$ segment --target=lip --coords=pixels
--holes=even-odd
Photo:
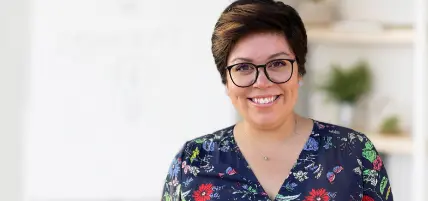
[[[257,107],[263,108],[270,107],[278,102],[278,101],[281,97],[282,95],[278,94],[280,95],[271,95],[255,96],[250,97],[252,98],[247,98],[247,99],[251,104],[252,105],[256,106]],[[250,99],[255,98],[266,98],[271,97],[273,96],[277,96],[277,97],[273,102],[269,103],[262,104],[254,102]]]
[[[274,96],[280,96],[280,94],[272,94],[268,95],[264,95],[252,96],[248,97],[249,99],[256,98],[266,98]]]

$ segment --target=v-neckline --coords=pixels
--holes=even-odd
[[[272,200],[269,196],[257,177],[255,173],[251,167],[249,163],[241,151],[237,143],[234,135],[234,131],[236,124],[231,127],[231,129],[230,136],[232,140],[233,146],[234,144],[233,150],[237,153],[239,158],[244,161],[244,166],[247,172],[250,174],[252,181],[255,181],[257,186],[263,192],[261,193],[269,199],[267,200]],[[294,173],[299,161],[303,158],[306,152],[305,148],[308,143],[309,143],[310,139],[314,137],[315,135],[316,124],[317,122],[315,120],[311,119],[313,123],[311,132],[308,136],[300,151],[300,152],[296,160],[290,170],[287,177],[284,180],[273,200],[273,201],[277,200],[278,196],[281,195],[284,186],[291,180],[290,176]]]

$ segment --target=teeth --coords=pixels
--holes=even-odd
[[[276,98],[276,96],[271,96],[273,97],[259,98],[253,98],[252,101],[259,104],[268,104],[273,102]]]

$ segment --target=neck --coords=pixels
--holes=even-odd
[[[244,132],[248,136],[258,141],[270,143],[275,142],[282,142],[286,140],[295,135],[298,131],[297,127],[299,126],[299,119],[298,115],[293,112],[280,124],[267,127],[259,127],[255,126],[248,122],[244,121],[242,123],[242,128]]]

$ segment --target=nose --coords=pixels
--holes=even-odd
[[[272,85],[273,84],[267,77],[264,71],[265,70],[259,69],[259,73],[257,77],[256,76],[256,81],[253,86],[259,88],[266,88]]]

